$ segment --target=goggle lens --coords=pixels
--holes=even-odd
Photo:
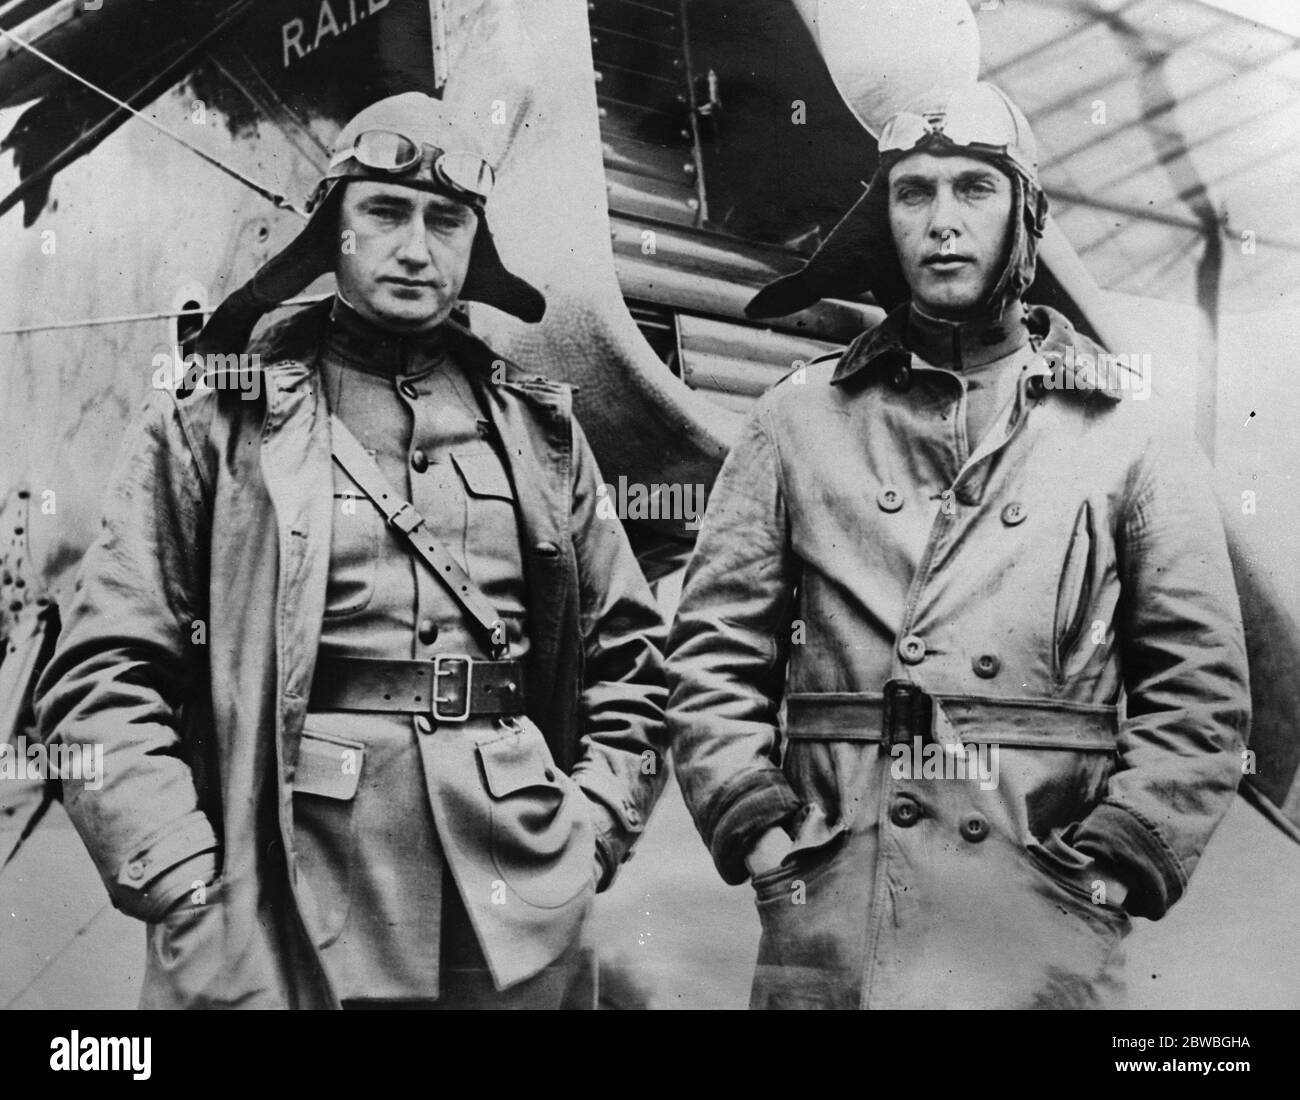
[[[984,146],[1007,150],[1015,147],[1017,139],[1013,122],[1002,109],[991,112],[982,105],[958,100],[947,111],[933,120],[913,113],[902,113],[893,117],[882,130],[878,144],[879,152],[909,151],[925,140],[940,135],[957,146]]]
[[[372,130],[358,135],[350,154],[365,166],[381,171],[398,172],[406,170],[418,163],[421,155],[420,147],[408,138],[390,131]]]
[[[484,200],[491,194],[495,180],[495,174],[490,164],[480,155],[467,152],[444,152],[435,160],[435,169],[446,184]]]
[[[360,134],[350,149],[338,152],[332,160],[332,169],[351,159],[372,170],[395,174],[409,171],[419,166],[423,155],[423,146],[406,136],[387,130],[369,130]],[[494,187],[495,174],[490,164],[480,154],[469,152],[447,152],[431,149],[431,170],[437,180],[454,191],[485,202]]]

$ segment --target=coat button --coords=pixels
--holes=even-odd
[[[998,657],[992,654],[980,654],[972,660],[972,667],[975,674],[983,678],[991,678],[997,675],[1000,669],[1000,661]]]
[[[1027,511],[1024,505],[1019,502],[1011,502],[1002,509],[1001,515],[1001,519],[1004,524],[1008,526],[1015,526],[1023,522],[1027,515]]]
[[[959,828],[960,833],[965,840],[972,843],[979,843],[987,837],[990,830],[987,820],[981,814],[973,813],[965,817],[961,822]]]
[[[547,782],[555,782],[556,778],[556,774],[553,768],[547,766],[544,771],[544,776]]]
[[[880,489],[877,495],[877,503],[881,510],[888,513],[894,513],[900,510],[903,505],[903,497],[896,488],[886,486]]]
[[[923,660],[926,654],[926,645],[923,639],[916,635],[912,634],[901,639],[899,646],[899,655],[906,664],[918,664]]]
[[[907,828],[916,824],[922,816],[920,806],[911,800],[900,799],[891,806],[890,813],[890,819],[893,824],[901,828]]]
[[[404,380],[398,384],[399,393],[411,400],[417,400],[419,395],[413,384]]]
[[[139,880],[145,875],[145,866],[143,862],[139,861],[133,861],[127,865],[126,869],[128,877],[133,880]]]
[[[1034,375],[1027,380],[1026,387],[1026,392],[1029,398],[1036,400],[1042,398],[1046,391],[1046,383],[1042,375]]]
[[[904,365],[897,368],[892,375],[890,380],[893,387],[900,392],[905,391],[909,388],[911,380],[911,370],[909,366]]]
[[[416,715],[414,719],[414,724],[418,733],[426,735],[431,733],[433,729],[431,720],[426,715]]]
[[[417,472],[423,472],[428,468],[429,462],[428,456],[423,449],[417,449],[412,453],[411,460],[411,466]]]
[[[439,633],[439,628],[437,623],[431,618],[425,618],[419,622],[417,630],[417,637],[421,644],[430,645],[434,643],[438,637]]]

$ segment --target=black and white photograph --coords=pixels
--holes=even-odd
[[[1095,1065],[1119,1075],[1250,1073],[1254,1011],[1300,1009],[1300,6],[1287,0],[3,0],[0,20],[0,1007],[51,1021],[33,1066],[150,1078],[149,1020],[137,1009],[473,1010],[1103,1010]]]

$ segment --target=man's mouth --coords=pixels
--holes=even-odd
[[[955,269],[961,265],[973,263],[975,258],[966,255],[954,253],[949,254],[939,253],[934,253],[923,259],[923,265],[932,268],[940,270]]]
[[[403,287],[425,289],[434,289],[438,286],[436,282],[428,280],[417,280],[394,276],[388,276],[386,277],[381,277],[379,281]]]

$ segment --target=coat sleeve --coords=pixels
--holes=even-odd
[[[170,391],[155,391],[126,437],[110,487],[100,533],[82,560],[55,653],[36,687],[35,705],[43,739],[102,751],[102,772],[92,780],[64,780],[65,805],[118,909],[145,920],[156,920],[199,882],[215,878],[218,846],[213,826],[202,811],[179,734],[180,708],[193,688],[202,688],[203,647],[194,643],[194,623],[206,619],[206,556],[208,515],[198,471]]]
[[[1229,806],[1243,772],[1243,751],[1250,721],[1249,675],[1240,609],[1208,462],[1190,439],[1170,434],[1154,438],[1136,471],[1118,540],[1121,597],[1115,620],[1126,691],[1126,714],[1118,740],[1119,764],[1102,801],[1076,829],[1072,843],[1083,852],[1112,861],[1125,875],[1130,891],[1125,907],[1135,915],[1158,919],[1180,897],[1211,834]]]
[[[664,622],[615,510],[602,504],[604,486],[586,437],[575,421],[573,425],[574,484],[571,529],[577,563],[584,672],[580,698],[583,721],[580,755],[571,774],[592,802],[596,816],[598,855],[603,871],[597,888],[607,889],[622,862],[629,858],[667,778],[665,712],[667,691],[663,664]]]
[[[724,881],[735,884],[748,877],[745,859],[762,833],[792,817],[802,806],[776,763],[779,740],[777,722],[789,645],[789,613],[798,574],[790,544],[778,454],[768,428],[766,404],[760,404],[723,466],[713,490],[697,547],[690,562],[668,646],[670,696],[668,716],[676,772],[688,807]]]

